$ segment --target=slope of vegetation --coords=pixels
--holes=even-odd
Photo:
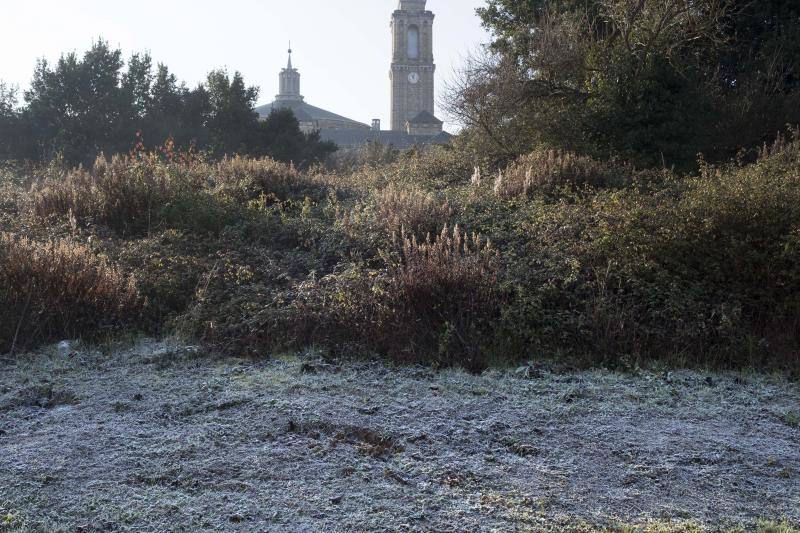
[[[133,55],[127,63],[102,39],[81,57],[67,53],[55,65],[39,62],[21,108],[15,91],[0,83],[0,160],[34,161],[3,169],[0,190],[0,351],[71,336],[98,336],[118,328],[135,328],[153,334],[176,332],[199,339],[226,353],[262,355],[314,345],[336,354],[378,354],[400,361],[480,369],[496,361],[560,357],[586,363],[628,368],[649,360],[717,366],[781,365],[797,369],[800,326],[800,139],[795,131],[767,147],[783,125],[800,123],[799,13],[795,1],[764,1],[489,0],[477,14],[493,37],[485,56],[472,60],[447,97],[450,112],[466,126],[451,146],[403,154],[378,146],[328,159],[335,147],[301,131],[290,111],[259,121],[253,107],[258,92],[237,75],[213,70],[205,83],[191,91],[146,55]],[[136,146],[128,156],[94,157],[126,151],[135,134]]]
[[[664,170],[642,170],[564,152],[536,150],[498,172],[479,171],[458,146],[401,154],[395,160],[342,172],[319,168],[305,171],[267,159],[232,158],[214,162],[166,151],[97,160],[91,169],[66,170],[58,166],[3,170],[0,222],[2,276],[11,280],[0,294],[0,350],[32,345],[69,336],[106,334],[111,324],[157,334],[176,331],[197,338],[227,353],[261,355],[313,345],[340,354],[380,354],[398,361],[462,366],[477,370],[493,362],[559,356],[580,362],[626,368],[656,358],[674,363],[719,366],[775,364],[797,368],[800,298],[800,141],[780,139],[752,164],[703,165],[698,174],[683,176]],[[103,281],[103,291],[85,286],[86,278]],[[78,305],[80,314],[63,313],[63,305]]]

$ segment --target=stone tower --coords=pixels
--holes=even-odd
[[[434,117],[434,81],[435,67],[433,55],[433,28],[434,14],[426,9],[426,0],[399,0],[398,9],[393,13],[391,24],[393,43],[393,56],[390,75],[391,85],[391,130],[415,134],[434,135],[441,132],[441,122]]]

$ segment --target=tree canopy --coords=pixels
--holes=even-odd
[[[124,62],[121,50],[112,48],[101,39],[80,57],[77,53],[64,54],[54,65],[42,59],[36,65],[30,87],[24,94],[24,106],[17,108],[16,92],[0,84],[0,158],[45,161],[58,154],[67,162],[74,164],[91,161],[100,153],[123,153],[129,151],[138,137],[153,147],[160,145],[170,139],[179,147],[194,147],[216,157],[236,153],[257,156],[270,155],[280,160],[301,164],[321,160],[336,149],[334,145],[320,141],[319,135],[302,133],[293,114],[282,112],[262,122],[254,109],[259,93],[258,87],[248,86],[239,71],[230,76],[225,70],[210,71],[205,82],[193,88],[186,87],[163,63],[155,66],[149,54],[134,54]]]
[[[507,159],[541,144],[566,148],[600,157],[623,157],[646,167],[666,163],[683,168],[694,166],[698,152],[712,160],[729,158],[743,148],[755,148],[784,128],[787,123],[800,123],[800,6],[793,0],[740,1],[734,0],[490,0],[478,13],[485,27],[493,33],[492,42],[485,56],[473,58],[462,79],[451,89],[451,110],[491,151],[495,159]]]

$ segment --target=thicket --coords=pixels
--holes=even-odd
[[[30,346],[32,342],[46,342],[88,334],[96,334],[128,323],[134,326],[139,302],[135,281],[105,260],[97,257],[91,248],[69,239],[38,242],[15,234],[0,233],[0,337],[0,350],[13,352],[15,348]]]
[[[534,150],[499,171],[475,167],[467,155],[454,146],[400,154],[387,163],[368,162],[354,171],[301,170],[272,160],[237,157],[216,162],[189,155],[139,154],[98,160],[92,168],[66,171],[57,166],[3,172],[1,228],[17,243],[25,235],[25,250],[5,264],[23,264],[21,257],[65,263],[52,242],[63,240],[82,247],[77,269],[114,279],[98,304],[76,306],[83,315],[43,330],[29,329],[17,336],[20,347],[60,336],[97,333],[90,316],[156,334],[175,331],[200,339],[226,353],[261,355],[313,346],[341,355],[378,354],[400,361],[481,368],[496,361],[562,357],[581,363],[628,367],[658,359],[679,364],[720,366],[781,365],[796,369],[800,358],[800,141],[791,136],[762,149],[755,163],[700,164],[699,172],[684,177],[667,170],[639,170],[616,161],[602,162],[566,151]],[[43,306],[51,293],[20,281],[0,299],[9,325],[29,297],[44,318],[61,306]],[[56,287],[64,269],[35,267],[30,270],[53,273],[47,286]],[[63,302],[81,301],[89,286],[78,284]],[[9,348],[10,336],[3,332],[4,350]],[[122,290],[131,279],[136,291]]]

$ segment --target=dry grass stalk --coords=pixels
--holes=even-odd
[[[448,222],[453,213],[448,200],[441,201],[432,194],[415,188],[401,189],[393,185],[390,185],[374,195],[375,210],[379,223],[385,226],[388,232],[393,233],[405,230],[418,235],[424,235],[435,232]]]
[[[53,241],[42,243],[9,234],[0,234],[0,330],[0,349],[8,348],[8,343],[21,344],[51,340],[60,336],[76,337],[86,330],[131,316],[138,307],[138,295],[134,279],[124,275],[87,247],[68,240]]]
[[[252,159],[237,155],[233,157],[224,159],[215,166],[213,174],[219,184],[239,184],[251,180],[262,192],[279,192],[287,190],[302,184],[303,178],[300,172],[291,164],[284,164],[269,158]]]
[[[502,198],[509,198],[519,196],[526,196],[536,190],[552,190],[565,186],[575,187],[587,184],[593,186],[601,185],[605,182],[607,175],[607,166],[590,158],[572,153],[558,150],[538,150],[520,158],[506,169],[505,173],[501,171],[495,181],[494,190],[495,194]]]

